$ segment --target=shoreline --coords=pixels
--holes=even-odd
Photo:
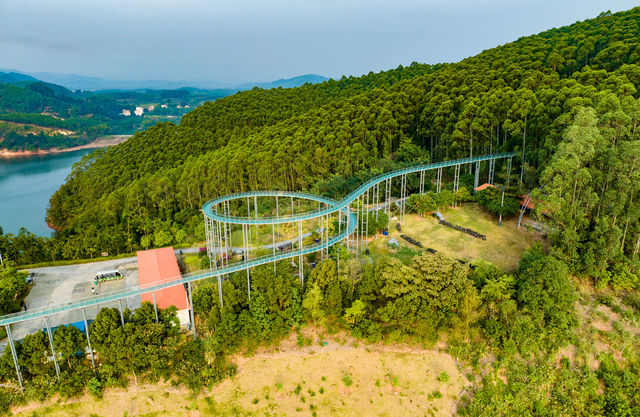
[[[134,135],[111,135],[96,139],[95,141],[82,145],[62,149],[54,148],[42,150],[30,151],[10,151],[6,149],[0,149],[0,158],[4,158],[8,159],[15,158],[42,155],[55,154],[75,151],[85,149],[101,148],[115,146],[127,140]]]

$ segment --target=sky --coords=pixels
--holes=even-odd
[[[337,78],[343,75],[359,75],[409,64],[414,61],[428,63],[453,62],[518,38],[593,17],[608,9],[615,11],[626,10],[638,5],[637,1],[615,0],[448,0],[51,0],[0,0],[0,67],[29,72],[46,72],[74,74],[120,80],[160,80],[232,83],[267,81],[311,73]]]

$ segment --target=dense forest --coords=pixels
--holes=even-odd
[[[156,233],[170,231],[170,243],[202,239],[202,223],[198,211],[203,202],[220,194],[251,189],[279,188],[312,190],[330,194],[337,182],[353,184],[347,180],[386,167],[405,138],[426,149],[433,161],[497,151],[517,151],[518,158],[511,192],[535,190],[550,218],[554,251],[567,262],[573,272],[589,274],[608,280],[636,271],[640,229],[637,211],[640,160],[638,140],[640,70],[638,41],[640,8],[625,12],[603,14],[597,18],[526,37],[453,64],[417,65],[291,89],[249,90],[201,106],[185,116],[179,126],[165,122],[136,135],[126,143],[85,157],[51,200],[47,220],[60,231],[54,242],[40,248],[40,260],[90,256],[85,247],[116,253],[138,249],[143,236],[151,240]],[[589,152],[580,152],[581,131],[590,131]],[[504,181],[504,171],[499,170],[496,181]]]
[[[247,277],[243,270],[223,281],[224,307],[219,304],[217,282],[199,281],[193,295],[199,342],[175,331],[175,311],[165,310],[156,321],[149,303],[121,318],[117,310],[104,308],[90,328],[100,365],[93,371],[87,356],[75,354],[85,347],[80,331],[61,325],[53,336],[65,378],[56,384],[46,335],[42,332],[24,338],[17,347],[27,386],[24,395],[9,389],[0,390],[0,410],[27,399],[42,399],[54,394],[75,395],[85,388],[99,398],[105,388],[162,379],[183,383],[196,393],[236,371],[227,355],[277,343],[296,329],[300,346],[306,343],[301,328],[318,325],[368,343],[406,342],[434,346],[442,341],[466,374],[470,387],[456,398],[458,414],[473,416],[640,416],[639,328],[640,172],[640,7],[527,37],[453,64],[411,66],[291,89],[249,90],[206,104],[184,116],[180,124],[160,123],[122,144],[84,157],[51,201],[47,220],[60,231],[51,239],[39,238],[23,230],[16,236],[0,234],[0,252],[19,263],[86,257],[204,240],[200,207],[204,201],[229,192],[273,188],[310,191],[332,197],[342,196],[373,175],[412,163],[448,159],[501,151],[515,151],[517,156],[503,205],[499,189],[488,188],[474,196],[469,192],[474,176],[463,172],[461,190],[434,193],[432,183],[418,196],[418,178],[409,180],[409,207],[421,214],[461,201],[474,200],[493,214],[508,215],[518,211],[517,195],[531,193],[539,218],[549,226],[548,248],[536,243],[523,255],[516,270],[510,274],[483,260],[469,264],[435,251],[400,248],[391,255],[371,255],[365,263],[343,248],[333,247],[329,258],[319,263],[318,254],[307,255],[307,276],[302,286],[290,261],[251,269],[251,300],[247,296]],[[0,379],[15,384],[16,374],[8,348],[0,359]],[[495,183],[507,184],[505,166],[498,165]],[[4,281],[19,283],[14,266]],[[372,222],[370,234],[388,225]],[[202,265],[209,266],[203,252]]]

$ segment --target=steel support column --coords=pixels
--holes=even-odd
[[[326,226],[326,234],[325,241],[327,242],[326,249],[326,254],[327,260],[329,257],[329,219],[330,217],[328,213],[326,216],[325,224]]]
[[[196,328],[194,311],[192,297],[192,286],[190,281],[187,285],[188,294],[189,300],[189,304],[190,316],[192,327],[192,331],[194,340],[196,340],[197,335],[196,332]]]
[[[364,234],[365,238],[364,243],[365,251],[368,246],[368,240],[369,220],[369,189],[367,189],[366,196],[366,225],[364,228]]]
[[[303,246],[302,233],[302,221],[298,221],[298,232],[299,230],[298,244],[300,253],[299,256],[299,273],[301,285],[302,286],[304,285],[303,264],[303,259],[302,250]]]
[[[438,167],[440,168],[437,168],[437,178],[436,193],[440,193],[441,189],[442,175],[442,167]]]
[[[91,346],[90,339],[89,328],[86,316],[86,312],[84,308],[82,310],[84,323],[85,327],[86,336],[92,364],[92,367],[95,368],[95,363],[94,354],[93,350]]]
[[[512,164],[512,158],[508,158],[507,173],[506,183],[506,187],[509,187],[510,179]]]
[[[50,323],[49,318],[48,316],[45,316],[45,323],[47,331],[48,338],[49,340],[56,373],[58,380],[60,379],[60,370],[56,355],[56,353],[54,347],[53,340]]]
[[[320,254],[321,256],[320,261],[322,262],[324,259],[324,255],[325,255],[323,246],[324,244],[324,217],[323,215],[320,219],[320,243],[321,249]]]
[[[456,165],[455,167],[454,180],[453,184],[454,202],[454,206],[457,206],[457,199],[455,199],[456,193],[458,191],[459,185],[459,180],[461,168],[461,165]]]
[[[489,162],[489,171],[488,182],[489,184],[493,184],[494,180],[495,164],[495,159],[490,159]]]
[[[474,187],[474,191],[475,193],[475,189],[478,188],[479,184],[480,164],[480,163],[478,160],[475,164],[475,170]]]
[[[6,330],[13,359],[21,391],[23,390],[23,383],[17,355],[11,330],[9,325],[5,325]]]
[[[124,321],[123,312],[122,303],[122,299],[120,299],[118,300],[119,306],[119,311],[121,319],[122,326],[124,327]]]
[[[217,277],[217,281],[219,297],[220,305],[222,309],[223,306],[223,300],[222,283],[222,279],[221,275],[218,275]]]
[[[275,224],[272,224],[272,251],[274,259],[273,264],[274,272],[274,276],[276,273],[276,262],[275,258],[276,254],[275,233]]]
[[[255,211],[254,209],[255,218],[258,218],[258,211],[257,196],[254,196],[254,203]]]
[[[402,176],[401,196],[402,218],[402,224],[404,224],[406,207],[407,184],[407,173]]]
[[[154,308],[155,316],[157,324],[159,322],[158,311],[156,302],[155,291],[152,291],[152,296]]]
[[[243,245],[245,256],[244,262],[248,262],[249,258],[249,249],[247,239],[248,229],[247,225],[244,224],[242,225],[243,229]],[[250,274],[250,268],[248,267],[246,268],[247,282],[248,296],[248,300],[251,301],[251,297]]]
[[[215,238],[216,230],[211,230],[211,225],[210,220],[207,215],[203,212],[205,227],[206,244],[207,250],[207,255],[209,259],[209,264],[211,270],[212,266],[211,256],[215,254]]]
[[[379,206],[380,202],[379,197],[379,193],[380,183],[377,183],[376,186],[376,196],[375,201],[376,217],[376,221],[378,220],[379,210]]]

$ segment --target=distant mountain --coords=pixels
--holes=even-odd
[[[281,87],[284,88],[292,88],[301,86],[307,83],[313,84],[320,83],[329,80],[326,77],[315,74],[307,74],[286,79],[280,79],[272,82],[252,83],[246,83],[236,87],[241,90],[246,90],[254,88],[252,87],[257,87],[265,89],[269,89]]]
[[[43,73],[30,73],[34,76],[41,80],[57,84],[62,85],[73,90],[88,90],[92,91],[101,90],[135,90],[158,89],[176,89],[191,85],[198,87],[205,87],[217,88],[226,87],[222,83],[210,82],[171,81],[165,80],[117,80],[71,74]]]
[[[309,83],[314,84],[329,80],[327,78],[316,74],[308,74],[286,79],[281,79],[270,82],[249,82],[238,85],[213,81],[179,81],[157,80],[117,80],[73,74],[64,74],[45,72],[21,73],[14,70],[0,69],[0,83],[16,83],[28,81],[42,81],[66,87],[71,90],[95,91],[104,90],[137,90],[135,91],[176,89],[185,88],[203,89],[248,90],[257,87],[267,89],[282,87],[287,88],[297,87]]]
[[[19,83],[27,81],[38,81],[37,79],[27,75],[15,72],[0,72],[0,83],[11,84]]]

